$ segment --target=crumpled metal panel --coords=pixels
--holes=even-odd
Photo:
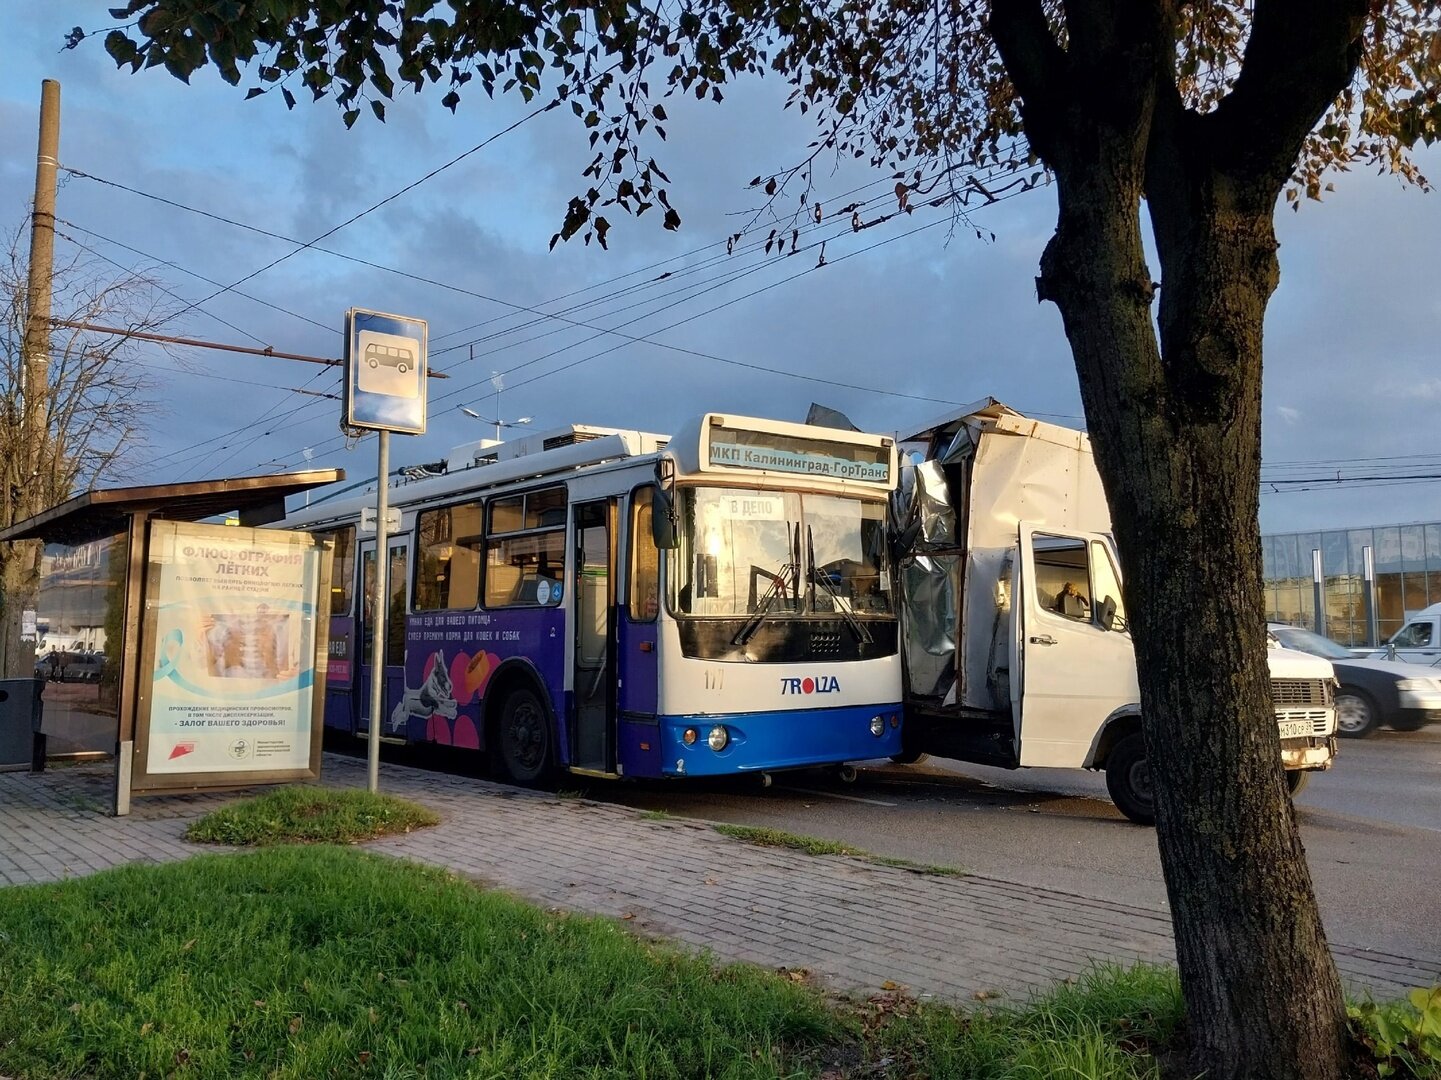
[[[966,424],[962,424],[947,448],[942,453],[938,454],[936,460],[943,464],[958,464],[974,455],[977,444],[977,432],[973,432],[972,428]]]
[[[939,462],[931,460],[920,463],[915,469],[915,482],[914,505],[920,521],[919,544],[935,546],[950,546],[956,543],[956,520],[950,497],[947,483]]]
[[[953,686],[956,673],[959,573],[961,557],[957,555],[915,555],[901,563],[902,611],[909,691],[925,696],[942,697]]]

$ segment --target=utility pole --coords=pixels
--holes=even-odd
[[[21,489],[27,515],[40,509],[34,502],[48,438],[48,374],[60,113],[60,83],[45,78],[42,89],[28,272],[27,314],[23,350],[24,393],[23,406],[26,476],[22,478]]]
[[[45,496],[44,465],[49,444],[49,399],[48,374],[59,131],[59,82],[43,80],[26,294],[23,305],[25,319],[18,376],[21,444],[16,453],[3,463],[3,485],[8,504],[1,515],[6,525],[40,512]],[[14,543],[0,561],[0,673],[13,678],[32,674],[33,643],[24,639],[24,611],[34,606],[42,547],[37,540]]]

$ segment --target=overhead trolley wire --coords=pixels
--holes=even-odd
[[[557,303],[599,288],[616,283],[638,275],[716,248],[727,247],[726,257],[734,254],[729,248],[736,233],[728,236],[625,272],[539,302],[541,306]],[[811,212],[817,204],[833,206],[840,202],[847,210],[851,206],[843,201],[854,195],[880,184],[890,183],[902,178],[892,174],[873,179],[843,192],[829,196],[810,199],[810,206],[797,211],[796,217],[805,217],[808,225],[812,216]],[[509,316],[502,314],[435,337],[432,341],[439,341],[468,332]],[[933,184],[954,169],[945,169],[933,176],[918,181],[918,185]],[[999,153],[1010,153],[1024,145],[1024,140],[1018,140],[1000,149]],[[759,237],[759,230],[753,231],[748,227],[740,231],[746,235]],[[979,167],[965,177],[969,178],[992,167]],[[653,283],[669,275],[648,279]],[[781,219],[776,215],[771,220],[779,225]],[[779,230],[782,234],[787,227],[782,225]],[[863,202],[868,203],[875,200],[869,199]],[[449,345],[445,351],[451,351]]]
[[[319,243],[445,171],[555,106],[559,102],[553,101],[532,111],[506,127],[492,134],[471,148],[308,241],[301,241],[239,223],[205,211],[200,211],[166,198],[64,166],[59,167],[68,174],[117,188],[221,221],[284,240],[297,246],[292,250],[214,292],[191,306],[196,307],[209,302],[268,271],[303,251],[318,247]],[[183,315],[191,308],[187,308],[175,316]]]
[[[725,364],[779,376],[846,389],[944,405],[964,404],[953,400],[884,389],[778,369],[695,350],[684,349],[646,338],[634,339]],[[653,331],[652,335],[666,332],[816,271],[949,222],[949,217],[943,217],[828,260],[823,264],[817,263],[795,273]],[[506,388],[512,390],[553,376],[619,350],[632,341],[627,340],[522,381]],[[431,404],[438,404],[474,390],[488,380],[480,379],[430,399]],[[525,362],[498,374],[508,375],[565,350],[557,350],[553,353]],[[316,452],[326,451],[344,440],[333,437],[313,446]],[[1038,412],[1033,415],[1065,419],[1085,419],[1073,414]],[[993,200],[999,202],[1022,193],[1018,191]],[[603,331],[575,344],[581,344],[607,333]]]
[[[322,253],[423,284],[509,308],[513,311],[530,313],[544,319],[551,319],[575,328],[612,333],[632,344],[647,343],[678,353],[716,359],[712,356],[669,343],[656,342],[645,336],[627,335],[584,321],[542,311],[534,306],[512,302],[477,291],[328,248],[318,246],[318,240],[306,244],[299,240],[247,223],[224,217],[145,191],[68,169],[81,177],[112,185],[142,197],[230,224],[236,227],[311,248]],[[1013,193],[989,200],[983,207],[1013,197]]]
[[[221,282],[171,260],[154,255],[65,219],[56,220],[92,238],[119,248],[163,266],[169,267],[181,273],[212,285],[221,285]],[[263,299],[252,294],[233,289],[234,294],[257,304],[334,334],[335,326],[307,316],[275,303]]]

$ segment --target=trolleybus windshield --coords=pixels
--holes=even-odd
[[[682,523],[680,547],[672,553],[668,575],[671,609],[679,616],[733,616],[755,614],[764,608],[769,616],[847,613],[858,616],[890,616],[894,615],[885,543],[883,503],[839,496],[757,489],[690,487],[678,491]]]

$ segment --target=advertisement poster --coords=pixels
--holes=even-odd
[[[147,592],[146,635],[153,660],[149,675],[148,720],[143,772],[151,776],[202,773],[295,773],[311,770],[317,724],[317,680],[325,681],[325,662],[317,613],[328,562],[326,547],[303,533],[158,521],[152,524]]]

